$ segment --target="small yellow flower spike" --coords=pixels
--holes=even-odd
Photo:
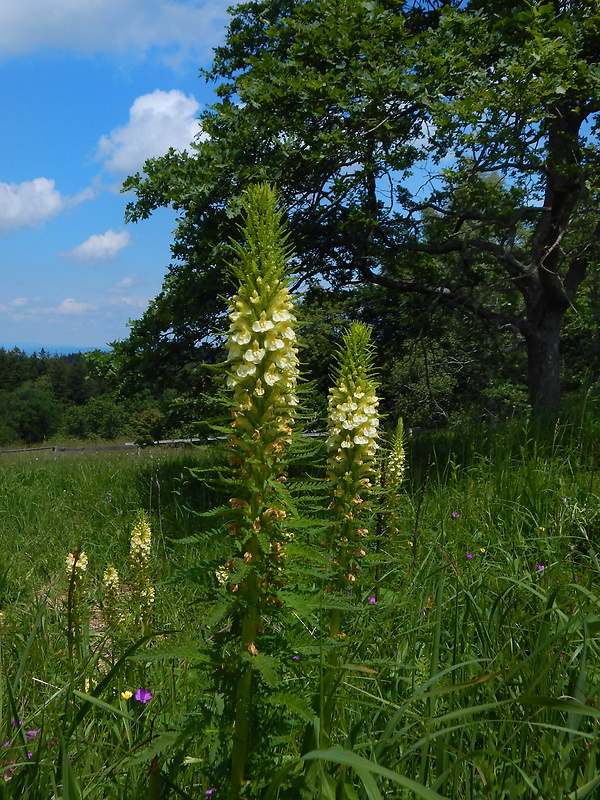
[[[133,696],[133,692],[130,690],[125,690],[121,692],[121,698],[127,701],[128,700]]]
[[[333,373],[334,385],[329,391],[328,410],[328,448],[327,479],[332,482],[331,491],[335,498],[332,508],[340,520],[356,518],[360,510],[354,507],[361,505],[370,493],[374,457],[379,445],[377,441],[379,422],[378,408],[379,402],[376,392],[376,385],[373,375],[373,348],[371,342],[371,330],[366,324],[354,322],[344,336],[338,353],[336,366]],[[355,537],[355,525],[348,525],[350,539]]]
[[[151,530],[149,521],[145,512],[139,511],[136,522],[131,532],[130,547],[130,555],[131,559],[137,561],[142,567],[147,568],[151,546]]]
[[[397,493],[401,485],[406,467],[406,455],[404,445],[404,430],[401,416],[398,420],[396,430],[392,444],[392,448],[389,454],[387,464],[387,484],[394,493]]]
[[[142,626],[143,632],[149,621],[154,600],[154,587],[150,584],[149,566],[152,536],[150,522],[147,514],[140,509],[137,515],[136,522],[131,532],[130,545],[130,598],[136,619]]]
[[[229,576],[230,574],[228,570],[224,567],[220,567],[215,573],[218,583],[222,586],[226,586],[229,580]]]
[[[116,633],[123,621],[123,615],[120,609],[120,597],[119,576],[117,571],[113,565],[108,565],[105,570],[103,577],[104,599],[103,615],[109,629]]]
[[[483,553],[487,552],[486,551],[485,548],[480,548],[480,552]]]
[[[413,547],[414,545],[415,544],[411,541],[408,541],[408,546]]]
[[[87,570],[88,558],[84,550],[76,555],[77,550],[68,554],[66,558],[66,570],[69,577],[74,570],[76,575],[80,575]]]
[[[103,583],[105,591],[118,593],[119,589],[119,578],[118,573],[116,569],[113,565],[108,565],[104,572],[103,579]]]

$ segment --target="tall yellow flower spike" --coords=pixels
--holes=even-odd
[[[218,587],[238,599],[233,614],[239,620],[241,634],[237,643],[237,679],[233,700],[234,726],[230,795],[240,796],[246,780],[246,760],[250,739],[249,715],[255,678],[246,658],[256,659],[263,655],[261,637],[266,618],[276,613],[282,604],[277,592],[285,582],[285,550],[292,536],[285,526],[286,511],[282,483],[286,480],[285,451],[290,442],[295,408],[298,404],[296,393],[298,363],[293,305],[286,270],[290,255],[275,192],[266,184],[248,189],[245,205],[246,219],[241,231],[244,239],[236,247],[237,262],[231,267],[239,288],[229,304],[228,360],[228,385],[233,391],[231,432],[228,438],[231,463],[238,481],[236,495],[229,502],[234,518],[227,527],[233,555],[214,573]]]

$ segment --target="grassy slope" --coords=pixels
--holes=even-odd
[[[504,797],[561,798],[587,782],[594,789],[596,747],[600,741],[595,714],[598,699],[597,603],[600,502],[591,435],[565,435],[540,447],[523,434],[506,431],[411,443],[410,468],[397,534],[384,542],[384,562],[378,603],[367,601],[377,587],[367,579],[361,591],[364,601],[353,622],[347,660],[373,672],[348,670],[336,697],[335,726],[337,741],[364,757],[430,786],[448,798]],[[43,725],[51,731],[39,745],[39,788],[25,782],[26,766],[4,785],[25,797],[47,797],[51,780],[48,765],[60,758],[58,745],[49,746],[61,726],[68,731],[73,712],[48,700],[55,691],[31,682],[33,677],[61,686],[70,678],[64,655],[65,552],[81,545],[88,553],[93,594],[108,561],[121,568],[127,559],[129,530],[137,507],[152,511],[158,610],[161,626],[184,630],[174,638],[179,645],[198,642],[202,620],[192,583],[167,585],[174,572],[173,561],[185,566],[197,558],[192,546],[176,544],[198,524],[184,506],[202,507],[211,496],[199,482],[180,483],[179,477],[204,454],[156,456],[146,452],[140,460],[135,454],[105,454],[0,464],[0,518],[2,637],[3,684],[0,725],[10,745],[2,758],[17,761],[18,746],[10,720],[16,711],[33,730]],[[186,658],[128,667],[101,698],[138,718],[137,726],[94,707],[66,745],[73,777],[93,798],[134,796],[132,787],[145,784],[153,751],[135,767],[124,762],[148,746],[141,705],[118,699],[122,687],[152,686],[155,731],[167,736],[202,695],[202,686]],[[315,642],[302,627],[297,634],[298,663],[288,675],[287,691],[304,697],[318,674],[318,663],[311,660]],[[200,797],[211,787],[210,771],[194,767],[178,774],[177,782],[187,796]],[[98,681],[107,667],[98,664],[93,645],[72,676],[80,690],[86,674]],[[408,798],[393,782],[379,782],[385,797]],[[200,736],[184,753],[210,759]],[[586,711],[566,700],[573,697],[585,702]],[[27,645],[32,623],[36,640]]]

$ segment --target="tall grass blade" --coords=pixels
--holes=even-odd
[[[585,800],[590,797],[592,793],[600,784],[600,774],[590,781],[568,794],[566,800]]]
[[[19,684],[36,637],[41,623],[42,614],[40,610],[36,616],[30,633],[27,640],[25,647],[19,661],[19,663],[12,688],[12,693],[16,695]]]
[[[61,730],[59,729],[59,736],[61,755],[61,776],[63,792],[62,800],[82,800],[82,794],[77,780],[74,773],[69,755],[69,751]]]
[[[324,750],[313,751],[303,756],[299,761],[321,760],[344,766],[348,766],[356,770],[363,770],[374,775],[378,775],[411,791],[416,795],[424,800],[445,800],[442,795],[409,778],[377,764],[352,752],[337,746]]]

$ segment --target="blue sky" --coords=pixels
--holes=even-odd
[[[0,347],[103,348],[108,342],[127,336],[127,319],[139,317],[160,288],[170,260],[170,246],[176,215],[163,209],[147,221],[125,226],[124,211],[128,198],[118,192],[125,177],[141,169],[146,158],[164,153],[171,146],[183,151],[198,132],[197,114],[214,100],[212,89],[198,75],[199,68],[211,64],[212,48],[224,39],[229,0],[2,0],[0,7],[0,254]]]

